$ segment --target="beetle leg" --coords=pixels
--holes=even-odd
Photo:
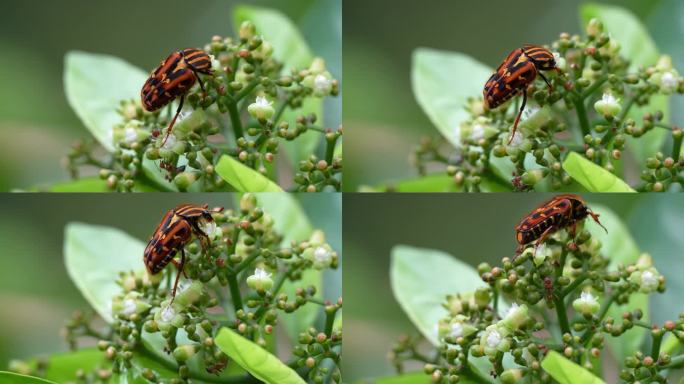
[[[543,79],[549,88],[549,91],[552,92],[553,92],[553,87],[545,76],[540,72],[538,72],[539,76]]]
[[[181,248],[181,259],[179,268],[178,266],[177,266],[179,270],[177,274],[172,292],[172,299],[171,303],[172,305],[174,299],[175,299],[176,292],[180,277],[181,273],[185,274],[184,273],[184,270],[183,270],[185,262],[185,257],[184,248]]]
[[[176,260],[177,259],[172,259],[171,262],[178,270],[182,271],[184,277],[187,278],[188,278],[187,275],[182,267],[181,263]]]
[[[179,105],[173,118],[168,128],[167,129],[166,135],[163,142],[162,143],[162,147],[163,147],[172,131],[172,129],[180,112],[181,112],[184,102],[184,95],[182,95],[180,99]]]
[[[537,249],[541,244],[552,232],[552,231],[554,228],[555,227],[551,226],[545,230],[537,240],[535,243],[535,254]]]
[[[513,139],[516,132],[519,121],[522,113],[525,107],[527,98],[527,95],[526,88],[523,92],[523,101],[515,121],[514,124],[512,132],[510,136],[508,144],[510,145]]]

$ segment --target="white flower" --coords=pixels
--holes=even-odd
[[[218,231],[217,230],[217,226],[214,220],[201,219],[199,222],[200,229],[211,239],[215,238]]]
[[[641,284],[642,288],[648,290],[652,291],[658,288],[659,282],[658,276],[649,270],[645,270],[641,275]]]
[[[462,324],[460,323],[452,323],[451,326],[449,336],[455,339],[455,338],[462,337],[464,333],[464,329]]]
[[[597,312],[600,308],[600,305],[596,297],[591,294],[591,292],[583,291],[578,299],[574,300],[572,304],[574,309],[578,312],[584,315],[590,316]]]
[[[491,330],[486,336],[486,340],[485,340],[487,348],[488,347],[494,349],[498,347],[502,340],[502,336],[500,334],[497,330]]]
[[[662,91],[667,94],[671,93],[677,90],[679,86],[679,80],[675,73],[671,71],[666,71],[668,72],[663,73],[660,80],[661,82],[660,86]]]
[[[246,281],[248,286],[252,289],[256,290],[259,293],[264,292],[270,289],[273,285],[273,281],[271,278],[271,274],[260,268],[256,268],[254,274],[248,277]]]
[[[135,313],[137,308],[136,307],[136,301],[130,298],[123,300],[123,308],[121,312],[122,313],[129,316]]]
[[[471,139],[476,142],[484,138],[485,132],[485,128],[482,124],[478,123],[475,123],[472,127],[471,135]]]
[[[251,275],[258,279],[270,278],[271,274],[271,273],[266,272],[266,270],[260,268],[256,268],[254,273],[255,274]]]
[[[327,77],[323,74],[317,74],[314,79],[313,86],[314,94],[319,97],[329,95],[332,89],[332,81]]]
[[[513,136],[511,140],[510,138],[510,146],[515,147],[520,146],[523,142],[524,138],[523,135],[520,130],[516,130],[515,134]]]
[[[162,145],[161,148],[166,150],[170,150],[174,147],[177,142],[177,138],[176,137],[173,133],[169,133],[167,138],[166,133],[162,133],[157,140],[161,140]]]
[[[580,300],[586,303],[597,303],[597,299],[589,292],[583,291],[580,296]]]
[[[314,251],[314,258],[316,262],[323,264],[329,264],[332,256],[330,251],[324,247],[322,246],[318,246]]]
[[[517,303],[513,303],[507,311],[504,317],[505,318],[506,318],[512,315],[518,310],[519,306]]]
[[[266,97],[261,96],[257,96],[255,102],[249,105],[247,109],[250,114],[253,117],[257,119],[267,119],[271,117],[276,112],[272,106],[273,102],[268,101]]]
[[[161,319],[165,322],[169,322],[175,317],[176,313],[174,309],[170,306],[166,306],[161,312]]]
[[[136,128],[128,127],[124,129],[124,142],[130,144],[137,141],[138,136]]]
[[[594,105],[595,110],[600,114],[607,118],[611,118],[615,116],[620,112],[622,108],[618,100],[610,93],[604,93],[601,100],[596,101]]]

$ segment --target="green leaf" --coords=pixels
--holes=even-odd
[[[659,52],[647,29],[636,16],[623,8],[617,6],[589,3],[583,5],[580,9],[580,16],[585,26],[592,18],[596,18],[604,24],[604,30],[620,43],[621,47],[620,54],[630,60],[631,64],[630,69],[635,70],[641,66],[647,66],[655,64],[659,57]],[[648,156],[652,156],[661,149],[664,141],[668,134],[666,130],[656,128],[637,139],[628,137],[626,146],[639,164],[643,163]],[[663,112],[665,122],[669,121],[669,97],[662,95],[652,96],[651,102],[644,107],[633,106],[627,116],[637,121],[642,121],[643,115],[647,112],[652,112],[659,110]]]
[[[610,260],[609,268],[615,270],[618,264],[636,263],[641,253],[638,246],[631,235],[623,220],[610,209],[596,204],[591,204],[591,209],[600,216],[598,220],[608,229],[608,233],[590,218],[585,220],[587,230],[589,230],[593,237],[601,241],[602,246],[601,253]],[[647,330],[640,327],[634,327],[618,338],[610,337],[605,339],[615,358],[621,362],[627,357],[639,349],[647,335]],[[642,321],[648,322],[650,317],[649,304],[649,295],[637,293],[631,296],[628,303],[623,305],[612,304],[606,315],[615,318],[622,318],[622,313],[639,309],[643,311]]]
[[[140,90],[148,75],[146,72],[130,64],[119,58],[113,56],[75,51],[69,51],[65,58],[64,86],[67,99],[72,108],[84,124],[101,144],[110,152],[114,150],[112,139],[112,131],[115,124],[121,122],[121,118],[115,110],[122,99],[139,99]]]
[[[0,371],[0,382],[4,384],[56,384],[55,382],[31,376],[28,376],[10,372]]]
[[[50,192],[109,192],[106,182],[98,177],[91,177],[59,183],[52,185],[49,189]]]
[[[396,299],[409,318],[426,339],[436,346],[440,344],[435,330],[439,320],[447,316],[447,311],[441,306],[448,294],[472,292],[479,286],[485,286],[476,270],[471,266],[446,253],[436,250],[416,248],[400,245],[392,249],[390,272],[390,279],[392,290]]]
[[[376,384],[428,384],[432,382],[430,375],[426,374],[427,373],[420,371],[398,375],[389,377],[380,378],[375,380],[370,381],[360,380],[355,383],[357,384],[373,383]]]
[[[301,206],[291,193],[264,193],[257,196],[259,206],[274,218],[274,229],[284,235],[282,244],[286,245],[293,241],[303,241],[309,239],[313,231],[313,227]],[[320,312],[320,307],[313,304],[307,304],[291,314],[283,316],[281,320],[290,339],[296,342],[299,334],[313,324]],[[280,292],[286,293],[290,298],[295,297],[296,287],[306,287],[312,285],[316,288],[317,292],[322,292],[322,272],[314,269],[303,272],[301,280],[295,281],[285,280]]]
[[[455,185],[452,177],[441,173],[439,174],[431,174],[416,178],[387,183],[385,185],[374,187],[363,187],[362,192],[385,192],[389,191],[396,192],[460,192],[464,189]],[[494,177],[482,176],[480,187],[483,192],[501,192],[510,191],[511,187],[505,184]]]
[[[49,363],[45,375],[47,379],[60,383],[71,382],[75,380],[77,371],[81,369],[87,372],[96,368],[101,365],[107,366],[107,363],[102,352],[94,348],[90,348],[71,352],[61,353],[55,354],[49,357]]]
[[[589,371],[573,362],[567,359],[557,352],[552,350],[547,355],[542,361],[541,366],[551,377],[561,384],[605,384],[603,380],[595,376]]]
[[[590,192],[635,192],[629,185],[619,178],[605,169],[585,158],[581,155],[571,151],[563,163],[564,170],[575,180]]]
[[[216,337],[215,341],[217,346],[232,359],[256,378],[268,384],[302,384],[306,382],[292,369],[280,361],[277,357],[263,349],[258,345],[227,328],[222,328]]]
[[[313,60],[314,56],[304,38],[296,26],[291,20],[281,13],[272,9],[244,5],[234,8],[233,18],[235,29],[239,28],[243,21],[252,21],[257,28],[257,32],[273,45],[274,49],[273,56],[278,60],[284,63],[283,73],[289,73],[290,68],[307,69]],[[296,168],[301,161],[309,157],[315,150],[321,140],[321,135],[313,131],[308,131],[294,141],[287,141],[280,144],[285,150],[291,162],[292,167]],[[294,110],[286,109],[281,118],[293,124],[297,116],[314,113],[318,116],[318,120],[322,121],[323,104],[320,98],[308,98],[300,109]]]
[[[411,76],[413,92],[419,105],[446,139],[456,147],[460,147],[460,124],[468,118],[469,114],[465,108],[468,97],[476,97],[481,94],[483,85],[494,70],[464,54],[453,52],[440,51],[426,48],[418,48],[413,52]]]
[[[93,308],[108,322],[112,321],[110,306],[112,297],[122,291],[116,283],[119,271],[144,270],[143,255],[145,244],[120,230],[114,228],[78,223],[69,223],[65,231],[64,252],[66,268],[73,282]]]
[[[219,161],[215,168],[216,172],[230,185],[240,192],[284,192],[279,186],[260,173],[246,166],[228,155],[223,155]]]

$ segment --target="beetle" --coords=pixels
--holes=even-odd
[[[141,92],[142,105],[147,111],[152,112],[161,108],[180,96],[179,105],[173,118],[166,131],[166,135],[163,143],[165,143],[171,132],[177,118],[182,109],[185,95],[197,81],[204,93],[204,86],[199,74],[213,75],[211,68],[211,58],[205,51],[195,48],[188,48],[172,53],[153,71],[143,86]]]
[[[553,88],[547,79],[540,71],[554,70],[560,73],[560,69],[557,68],[554,56],[549,50],[541,46],[528,44],[511,52],[491,76],[486,83],[483,90],[485,108],[494,109],[522,91],[523,95],[523,101],[514,123],[513,128],[508,144],[510,144],[514,136],[522,113],[525,107],[527,99],[527,88],[535,79],[538,74],[546,83],[552,92]]]
[[[573,194],[563,194],[554,197],[544,203],[523,218],[515,227],[516,233],[516,239],[519,245],[517,252],[519,254],[525,245],[535,241],[535,247],[539,245],[546,237],[560,229],[569,227],[574,235],[577,222],[584,219],[589,216],[607,232],[607,229],[599,222],[599,215],[590,210],[586,203],[579,195]]]
[[[153,275],[159,273],[170,263],[174,264],[178,270],[172,293],[172,301],[175,296],[178,283],[185,264],[184,246],[191,241],[193,235],[199,238],[203,251],[208,246],[209,240],[208,235],[202,230],[201,225],[214,222],[211,212],[220,212],[223,208],[208,209],[208,205],[182,204],[172,209],[167,211],[153,233],[144,251],[144,262],[149,274]],[[174,259],[179,250],[181,254],[180,262]]]

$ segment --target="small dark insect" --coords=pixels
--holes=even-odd
[[[176,175],[184,171],[186,167],[185,165],[177,167],[172,163],[167,162],[163,160],[161,162],[160,160],[159,168],[160,168],[166,171],[165,179],[170,182],[171,182]]]
[[[168,128],[164,140],[164,144],[171,132],[177,118],[182,109],[185,95],[198,80],[203,93],[205,91],[203,83],[198,74],[213,75],[211,68],[211,60],[208,54],[202,50],[194,48],[187,48],[180,51],[175,52],[168,56],[152,73],[143,86],[141,93],[142,106],[149,112],[158,110],[180,96],[180,102],[175,114]]]
[[[517,252],[520,253],[526,244],[535,241],[535,246],[538,246],[546,237],[560,229],[570,227],[573,235],[577,222],[589,216],[607,232],[607,229],[602,225],[598,219],[599,215],[592,212],[580,196],[573,194],[561,194],[542,204],[529,214],[524,217],[515,227],[516,233],[516,239],[519,244]]]
[[[554,290],[553,281],[550,277],[546,276],[543,280],[544,289],[546,293],[546,301],[551,303],[554,299]]]
[[[514,136],[522,113],[526,105],[528,85],[532,83],[538,74],[546,83],[551,91],[553,88],[547,79],[540,71],[551,70],[560,71],[556,66],[553,54],[547,49],[537,45],[524,45],[523,47],[513,50],[496,70],[486,83],[483,92],[485,108],[494,109],[522,91],[523,95],[523,100],[513,127],[508,144],[510,144]]]
[[[184,246],[190,241],[193,235],[199,238],[203,251],[208,247],[209,239],[206,233],[201,229],[200,225],[214,222],[211,212],[219,212],[223,208],[216,208],[210,211],[208,205],[182,204],[166,213],[152,235],[144,251],[144,263],[149,273],[153,275],[160,272],[170,263],[174,264],[178,270],[172,293],[172,302],[175,295],[180,276],[183,271],[185,260]],[[180,263],[173,258],[180,249],[181,255]]]
[[[221,361],[218,362],[213,365],[206,368],[207,373],[218,375],[224,370],[228,363],[227,358],[225,360]]]

